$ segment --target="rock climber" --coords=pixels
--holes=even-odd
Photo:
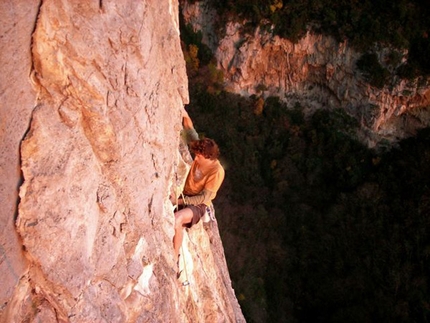
[[[175,213],[175,234],[173,240],[176,262],[178,265],[179,252],[183,239],[183,231],[184,227],[190,228],[194,225],[198,223],[215,197],[224,179],[225,173],[224,169],[218,159],[220,153],[218,146],[214,140],[208,138],[198,139],[197,133],[194,129],[193,123],[187,112],[184,109],[183,126],[185,131],[191,140],[189,146],[194,158],[184,186],[183,193],[177,200],[172,199],[172,203],[177,203],[178,209]]]

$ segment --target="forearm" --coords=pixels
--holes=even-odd
[[[196,205],[203,204],[210,205],[212,200],[215,196],[216,194],[213,192],[207,190],[203,190],[201,194],[196,195],[192,196],[185,196],[184,199],[184,204],[189,205]]]
[[[186,110],[184,108],[183,118],[182,122],[184,131],[183,134],[184,134],[184,138],[187,144],[190,144],[191,141],[194,141],[199,140],[199,136],[195,129],[193,123]]]
[[[184,108],[183,113],[183,121],[182,119],[184,129],[192,129],[194,128],[193,123],[187,111]]]
[[[183,116],[183,125],[184,129],[192,129],[194,128],[193,123],[191,119],[188,115],[189,114],[187,114]]]

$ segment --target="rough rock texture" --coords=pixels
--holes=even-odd
[[[35,100],[35,92],[28,80],[32,64],[30,44],[31,44],[31,35],[35,24],[39,1],[27,1],[25,7],[22,1],[0,1],[0,9],[2,16],[0,23],[0,72],[1,81],[0,87],[0,180],[0,265],[0,312],[4,307],[4,305],[12,295],[15,286],[25,270],[26,263],[21,251],[21,244],[14,228],[14,221],[17,211],[18,191],[21,180],[20,161],[20,155],[19,151],[20,143],[28,127],[31,113]]]
[[[370,86],[364,79],[355,65],[361,54],[352,49],[347,43],[338,43],[333,38],[309,33],[296,44],[263,31],[257,29],[253,35],[246,34],[242,24],[230,22],[225,27],[225,31],[221,39],[217,39],[213,29],[214,13],[206,1],[201,1],[191,5],[187,3],[182,11],[186,22],[192,24],[194,29],[202,31],[203,41],[214,51],[219,67],[224,72],[225,88],[229,91],[246,96],[254,94],[264,96],[278,96],[292,106],[299,102],[313,110],[323,108],[342,108],[361,122],[367,143],[372,146],[384,138],[393,141],[415,134],[416,130],[430,125],[430,80],[421,78],[411,81],[401,80],[392,72],[390,83],[381,89]],[[385,64],[389,50],[382,49],[378,51],[381,64],[386,65],[387,69],[393,71],[396,67]],[[202,25],[207,21],[211,21],[209,25]]]
[[[50,0],[28,3],[17,0],[1,6],[4,12],[15,12],[2,23],[2,40],[14,49],[7,57],[2,50],[2,62],[9,60],[8,75],[2,74],[1,111],[2,132],[8,140],[1,143],[2,197],[10,205],[0,213],[6,225],[2,229],[1,270],[2,280],[0,322],[240,322],[244,320],[232,288],[216,223],[200,224],[188,231],[182,253],[182,276],[176,280],[172,241],[174,216],[168,196],[184,179],[186,169],[179,150],[182,108],[188,101],[187,77],[179,40],[178,3],[174,0],[152,1],[100,1]],[[22,183],[17,199],[16,192],[21,180],[18,166],[20,146]],[[19,238],[14,233],[14,211],[19,201],[16,225]]]

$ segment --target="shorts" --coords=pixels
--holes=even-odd
[[[198,223],[205,213],[206,211],[206,207],[208,207],[204,204],[201,204],[197,205],[185,205],[180,207],[179,209],[188,208],[193,212],[193,217],[191,222],[184,224],[184,227],[190,228],[194,225]]]

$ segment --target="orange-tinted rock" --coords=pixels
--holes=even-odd
[[[188,101],[187,75],[179,38],[177,1],[92,1],[54,0],[35,3],[32,11],[17,4],[12,8],[32,18],[22,22],[23,40],[16,42],[17,60],[25,60],[26,67],[10,83],[13,95],[2,93],[2,102],[13,102],[10,108],[1,106],[6,125],[21,113],[23,125],[8,145],[2,144],[2,151],[14,153],[15,173],[9,173],[3,190],[12,196],[9,211],[2,211],[2,219],[8,220],[7,231],[18,231],[16,242],[10,243],[11,235],[2,234],[1,238],[13,246],[7,250],[7,259],[17,258],[11,269],[2,262],[1,275],[7,278],[7,289],[1,296],[0,322],[38,322],[198,322],[208,316],[216,322],[244,322],[243,316],[232,289],[216,224],[208,232],[202,224],[191,229],[184,242],[183,258],[186,262],[189,285],[185,286],[176,277],[172,240],[174,219],[169,193],[184,175],[179,149],[182,109]],[[11,192],[17,189],[20,178],[20,165],[23,179],[19,192],[20,197],[15,229],[13,209],[18,201]],[[12,29],[15,22],[12,18],[5,25]],[[9,69],[10,74],[19,66],[15,62]],[[26,259],[26,263],[20,252],[21,248]]]

